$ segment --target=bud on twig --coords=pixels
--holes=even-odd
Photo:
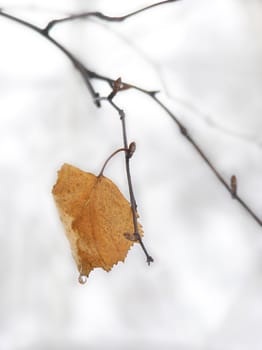
[[[128,240],[130,241],[137,242],[138,240],[138,236],[136,234],[124,233],[124,237]]]
[[[232,198],[235,198],[237,193],[237,179],[235,175],[232,175],[231,180],[231,190]]]
[[[118,79],[113,82],[113,89],[111,93],[109,94],[108,99],[111,100],[112,100],[121,88],[122,84],[122,81],[120,76]]]
[[[135,142],[131,142],[128,149],[128,157],[131,158],[135,152],[136,150],[136,144]]]

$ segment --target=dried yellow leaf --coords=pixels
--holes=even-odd
[[[72,252],[79,271],[80,275],[87,276],[95,267],[100,267],[108,271],[117,263],[124,260],[130,247],[135,243],[127,239],[124,235],[133,233],[134,229],[132,215],[132,211],[129,203],[121,193],[116,185],[109,179],[103,176],[96,176],[90,173],[85,172],[71,165],[64,164],[58,174],[58,178],[52,192],[63,224],[70,243]],[[139,232],[142,236],[142,230],[139,224]]]

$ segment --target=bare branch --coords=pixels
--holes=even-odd
[[[108,22],[121,22],[129,18],[148,10],[168,3],[180,1],[178,0],[167,0],[165,1],[159,2],[148,6],[144,8],[140,9],[123,16],[112,16],[104,15],[103,13],[99,12],[85,12],[77,14],[72,15],[58,19],[51,20],[47,25],[44,30],[47,34],[55,25],[79,19],[85,19],[89,17],[95,17]]]
[[[195,150],[232,197],[236,200],[257,223],[262,227],[262,221],[238,194],[236,178],[232,178],[230,183],[224,178],[209,159],[206,154],[190,134],[187,129],[176,116],[157,96],[158,91],[154,90],[147,90],[140,87],[120,80],[116,81],[109,77],[104,76],[90,70],[67,49],[49,35],[49,31],[55,24],[80,18],[85,18],[90,16],[94,16],[107,21],[116,22],[120,22],[130,17],[154,7],[180,0],[169,0],[157,3],[144,8],[121,17],[110,17],[98,12],[83,13],[79,15],[75,15],[56,20],[50,21],[46,27],[42,29],[34,25],[19,18],[6,13],[0,10],[0,16],[1,16],[25,26],[38,33],[65,54],[82,76],[95,103],[99,108],[101,100],[107,100],[118,113],[119,113],[122,125],[123,142],[126,155],[125,159],[126,163],[126,170],[134,225],[134,234],[145,253],[149,264],[153,261],[152,257],[148,254],[146,249],[138,232],[136,204],[130,172],[130,156],[128,148],[127,136],[124,111],[116,105],[113,101],[114,96],[124,90],[132,88],[152,98],[156,104],[170,116],[177,126],[182,134]],[[112,89],[112,93],[107,98],[100,98],[98,93],[95,90],[91,81],[97,79],[109,84]]]
[[[207,165],[211,170],[220,182],[226,189],[232,196],[232,189],[231,187],[219,172],[213,164],[208,158],[205,153],[189,133],[187,129],[185,127],[169,109],[154,95],[154,96],[150,95],[159,106],[170,116],[180,129],[181,133],[188,141],[193,147]],[[252,210],[245,202],[243,199],[239,197],[237,193],[234,193],[234,199],[238,201],[241,206],[247,211],[260,226],[262,226],[262,221]]]

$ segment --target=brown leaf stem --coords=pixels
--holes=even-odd
[[[118,149],[111,154],[106,160],[98,176],[98,177],[103,176],[103,171],[104,173],[105,168],[110,160],[117,154],[120,152],[127,152],[130,150],[127,148],[122,148]]]

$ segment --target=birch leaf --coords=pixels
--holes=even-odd
[[[129,249],[134,243],[132,240],[128,240],[125,236],[134,232],[132,212],[129,202],[125,199],[116,185],[109,179],[103,176],[95,176],[94,174],[85,172],[71,165],[64,164],[58,174],[57,182],[54,186],[52,192],[68,239],[70,243],[73,256],[81,276],[88,276],[91,271],[95,268],[100,267],[107,271],[120,261],[124,261]],[[139,232],[142,236],[142,228],[139,224]]]

